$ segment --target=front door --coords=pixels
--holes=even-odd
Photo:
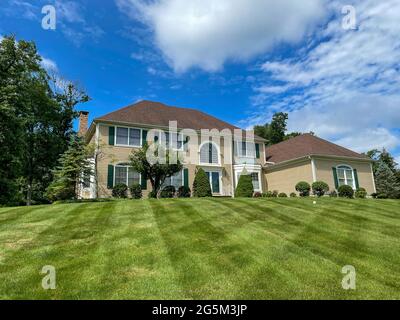
[[[213,195],[214,194],[219,194],[220,192],[220,173],[218,172],[206,172],[207,176],[209,179]]]

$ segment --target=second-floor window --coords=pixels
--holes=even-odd
[[[116,130],[116,145],[128,146],[139,147],[141,146],[141,131],[140,129],[121,127],[117,127]]]
[[[218,150],[216,146],[212,143],[210,142],[211,143],[206,143],[201,147],[200,152],[200,163],[205,164],[219,164]]]
[[[242,157],[255,158],[256,156],[255,144],[254,143],[246,142],[241,142],[237,141],[235,145],[236,151],[236,155],[240,157]]]

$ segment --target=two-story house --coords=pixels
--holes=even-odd
[[[79,130],[96,149],[96,157],[93,161],[96,171],[97,180],[93,177],[82,187],[81,194],[82,198],[110,197],[113,186],[120,183],[128,185],[139,183],[142,187],[145,196],[151,189],[150,183],[129,166],[129,158],[132,152],[143,146],[145,142],[161,141],[165,146],[178,152],[184,165],[184,170],[167,180],[163,185],[186,186],[192,188],[196,170],[201,167],[207,173],[214,196],[233,196],[241,172],[251,174],[255,191],[264,192],[268,190],[277,190],[288,193],[293,192],[296,183],[303,180],[311,183],[317,180],[325,180],[333,190],[342,184],[349,184],[355,189],[360,186],[366,188],[369,193],[375,192],[371,161],[364,156],[311,135],[303,135],[270,147],[265,146],[266,140],[197,110],[167,106],[161,103],[146,101],[142,101],[95,119],[87,130],[88,112],[81,112]]]

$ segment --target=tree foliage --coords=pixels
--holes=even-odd
[[[235,192],[235,197],[245,197],[249,198],[253,197],[254,191],[254,189],[251,175],[248,174],[244,172],[240,176]]]
[[[382,198],[400,198],[400,184],[395,175],[388,165],[384,161],[379,161],[375,176],[376,184],[376,190],[378,195]]]
[[[254,127],[254,133],[259,136],[267,140],[267,145],[271,145],[276,144],[294,137],[301,135],[301,133],[297,132],[293,132],[286,135],[287,127],[288,113],[278,112],[273,115],[271,122],[264,125],[258,125]]]
[[[199,168],[196,173],[195,178],[193,184],[193,196],[196,197],[211,197],[212,195],[212,191],[209,179],[207,175],[203,169]]]
[[[85,176],[92,175],[93,173],[92,165],[90,161],[90,158],[93,152],[92,148],[85,143],[81,137],[77,136],[73,136],[70,141],[68,149],[61,157],[59,161],[59,166],[54,171],[54,179],[48,188],[46,194],[49,199],[53,201],[58,200],[62,200],[77,199],[80,186],[84,183]]]
[[[164,149],[160,146],[161,152],[165,153],[165,163],[158,162],[154,163],[149,162],[148,159],[147,154],[149,150],[150,146],[146,144],[139,150],[133,151],[130,157],[130,164],[134,170],[141,174],[148,179],[149,179],[152,187],[152,195],[159,195],[161,187],[166,179],[183,170],[183,166],[180,160],[176,158],[176,161],[171,161],[173,155],[171,150]]]

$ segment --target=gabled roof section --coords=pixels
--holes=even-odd
[[[313,155],[356,158],[367,160],[368,157],[345,148],[310,134],[304,134],[266,148],[266,161],[277,164],[282,162],[300,158]]]
[[[181,129],[185,128],[197,130],[206,129],[216,129],[220,130],[227,129],[233,130],[239,128],[195,109],[182,108],[170,106],[157,102],[147,101],[141,101],[105,115],[94,120],[97,121],[104,121],[128,123],[167,127],[169,126],[169,121],[177,121],[177,126]]]

